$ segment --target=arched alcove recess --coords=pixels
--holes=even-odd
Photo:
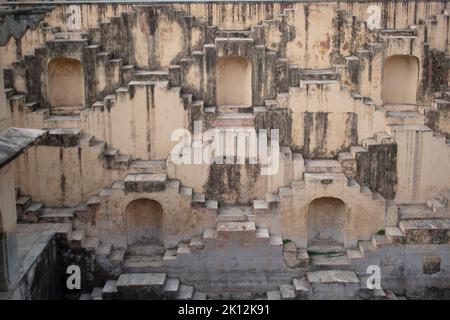
[[[419,65],[418,59],[416,57],[407,55],[397,55],[389,57],[385,60],[383,70],[383,104],[415,104],[416,100],[418,83]]]
[[[338,198],[328,197],[314,199],[309,205],[307,214],[308,220],[308,245],[320,243],[329,243],[344,244],[345,240],[345,215],[346,207],[344,202]]]
[[[73,59],[61,58],[51,60],[48,66],[48,83],[49,103],[52,108],[69,107],[76,108],[85,106],[85,97],[84,74],[83,66],[80,61]]]
[[[138,199],[132,201],[128,204],[126,209],[128,245],[139,244],[163,244],[164,235],[163,226],[163,209],[159,202],[148,199]]]
[[[217,60],[216,71],[216,84],[217,106],[229,105],[252,106],[252,69],[250,60],[246,58],[233,56],[228,56],[226,57],[222,57]]]

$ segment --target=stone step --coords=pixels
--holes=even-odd
[[[115,300],[119,298],[119,293],[117,287],[117,280],[107,280],[102,290],[102,294],[103,300]]]
[[[340,90],[340,82],[335,80],[300,80],[300,84],[299,85],[300,87],[308,92],[314,92],[317,88],[321,89],[317,91],[316,95],[319,92],[323,92],[323,90],[338,91]]]
[[[343,252],[342,254],[334,255],[330,254],[320,255],[316,255],[310,256],[311,261],[313,266],[320,268],[345,268],[350,266],[350,262],[347,257]]]
[[[203,193],[197,193],[193,192],[192,197],[191,203],[199,205],[204,205],[206,201],[206,195]]]
[[[377,145],[379,144],[377,140],[373,138],[366,138],[368,139],[363,139],[363,147],[367,150],[368,150],[370,146]]]
[[[267,300],[281,300],[281,292],[278,290],[275,290],[271,291],[267,291],[266,296],[267,296]]]
[[[449,236],[448,232],[450,229],[450,219],[413,219],[409,220],[404,220],[399,222],[399,226],[400,230],[404,233],[406,243],[411,244],[444,244],[448,243]]]
[[[177,296],[179,292],[180,287],[180,283],[179,279],[167,279],[165,284],[164,287],[164,295],[171,299],[175,299]]]
[[[161,298],[164,292],[163,290],[166,280],[166,273],[122,273],[119,277],[116,284],[119,293],[122,299],[154,299]]]
[[[181,188],[180,186],[179,194],[181,195],[190,196],[192,200],[192,198],[193,188],[191,187],[182,186]]]
[[[259,239],[268,239],[270,238],[269,231],[267,228],[257,228],[256,231],[256,238]]]
[[[166,188],[167,174],[155,174],[128,174],[124,180],[124,188],[125,192],[153,192],[164,191]]]
[[[337,173],[342,172],[342,168],[341,164],[337,161],[333,160],[305,160],[305,169],[307,173]]]
[[[282,247],[283,245],[282,237],[280,236],[274,235],[270,235],[269,238],[269,243],[271,246]]]
[[[269,205],[267,201],[265,200],[253,200],[252,204],[253,204],[252,208],[253,212],[253,214],[267,214],[269,207]]]
[[[391,244],[391,241],[384,235],[379,235],[375,234],[374,236],[373,234],[371,241],[372,239],[372,244],[373,244],[375,248],[380,248],[383,246]]]
[[[386,124],[389,125],[423,125],[425,120],[424,115],[418,112],[403,111],[401,112],[393,111],[391,112],[387,112],[386,116]]]
[[[385,234],[387,239],[392,243],[403,243],[405,237],[402,231],[397,227],[386,227],[385,230]]]
[[[21,220],[27,222],[38,222],[42,213],[44,209],[44,204],[41,202],[35,202],[31,201],[27,207],[23,210],[23,212]]]
[[[180,243],[179,245],[178,243],[177,253],[177,257],[179,257],[185,255],[190,255],[191,253],[191,249],[188,244],[184,243]]]
[[[51,223],[63,223],[72,221],[74,219],[74,215],[75,209],[73,208],[44,208],[39,218],[40,221]]]
[[[417,112],[417,105],[413,104],[384,104],[383,107],[387,112]]]
[[[218,38],[247,38],[251,37],[252,33],[252,31],[244,30],[218,30],[215,32],[215,36]]]
[[[427,207],[431,209],[435,214],[444,216],[448,216],[448,212],[447,208],[439,199],[433,198],[434,199],[429,199],[426,201]]]
[[[248,220],[248,216],[253,214],[252,213],[253,211],[252,207],[251,207],[245,206],[247,207],[223,207],[219,208],[217,218],[216,216],[216,221],[219,222],[229,222],[236,221],[234,222],[244,221]]]
[[[222,114],[224,115],[229,114],[252,114],[253,109],[251,106],[245,105],[220,105],[222,106],[217,106],[217,108],[216,109],[219,115]]]
[[[193,295],[192,300],[206,300],[207,298],[207,294],[204,292],[195,291]]]
[[[339,76],[336,72],[331,69],[300,69],[299,71],[299,75],[298,75],[300,80],[314,80],[318,81],[323,80],[338,80]]]
[[[417,219],[448,218],[448,216],[446,212],[439,211],[435,212],[432,209],[425,205],[419,204],[406,204],[402,205],[399,205],[399,220]]]
[[[211,121],[211,125],[214,127],[253,127],[255,124],[255,119],[253,114],[249,113],[219,113],[216,118]]]
[[[347,182],[347,177],[342,173],[306,173],[305,171],[304,177],[305,183],[309,183],[313,184],[317,183],[324,184],[329,184],[340,181],[344,181]]]
[[[128,154],[119,154],[115,162],[118,166],[122,166],[126,168],[128,168],[132,160],[132,156]]]
[[[106,61],[110,60],[112,55],[111,52],[103,51],[96,54],[97,58],[106,60]]]
[[[295,292],[296,296],[300,299],[306,299],[310,291],[310,285],[306,277],[304,277],[300,279],[296,278],[293,279],[293,285]]]
[[[143,70],[135,70],[134,72],[134,76],[135,80],[140,81],[168,81],[169,77],[169,73],[168,71],[160,70],[155,71]]]
[[[70,235],[69,239],[70,247],[73,249],[78,249],[82,247],[83,241],[84,241],[86,237],[86,233],[85,230],[74,230]]]
[[[137,244],[133,245],[130,245],[127,249],[127,254],[130,255],[151,256],[164,254],[165,250],[164,247],[158,244]]]
[[[146,256],[131,255],[127,255],[123,263],[123,272],[130,273],[145,273],[155,271],[156,268],[161,268],[163,265],[163,254],[155,254],[154,256],[144,255]]]
[[[352,156],[356,158],[356,155],[361,152],[367,152],[367,150],[362,146],[353,146],[351,147],[350,148],[350,152],[352,155]]]
[[[190,240],[189,244],[189,248],[195,250],[200,250],[204,248],[204,244],[202,240],[197,238],[194,238]]]
[[[355,272],[351,271],[332,269],[334,270],[323,270],[308,272],[306,272],[306,278],[309,284],[320,283],[358,283],[359,285],[359,280]]]
[[[44,143],[46,145],[55,146],[72,147],[79,146],[80,141],[83,137],[82,130],[79,128],[54,128],[50,129],[47,137]]]
[[[362,259],[363,257],[361,251],[357,249],[347,249],[346,251],[347,259],[350,261],[356,259]]]
[[[86,203],[86,204],[88,207],[92,207],[97,206],[101,204],[101,198],[98,196],[94,196],[90,197]]]
[[[102,189],[99,195],[102,199],[103,198],[111,196],[112,192],[112,188],[108,187],[106,187]]]
[[[12,88],[5,88],[5,95],[7,99],[10,99],[14,94],[15,96],[15,90]]]
[[[394,142],[394,137],[391,135],[383,131],[381,131],[375,133],[374,137],[378,144],[390,144]]]
[[[202,236],[203,240],[216,239],[217,237],[217,230],[215,229],[205,229]]]
[[[163,259],[163,264],[169,263],[177,259],[177,249],[167,249],[164,254]]]
[[[133,160],[130,164],[128,169],[128,173],[147,173],[162,174],[166,173],[167,165],[166,167],[166,162],[162,160],[161,161],[157,160]]]
[[[361,253],[363,258],[367,257],[366,256],[372,252],[376,251],[376,249],[373,244],[372,241],[359,241],[358,246],[359,250]]]
[[[191,300],[193,296],[194,292],[194,287],[190,286],[182,285],[180,285],[178,294],[176,298],[178,300]]]
[[[27,207],[28,207],[32,200],[32,199],[30,196],[26,195],[20,195],[16,200],[16,208],[22,210],[23,210]]]
[[[38,102],[32,101],[30,102],[26,102],[23,106],[24,110],[28,112],[33,112],[39,109],[40,108],[40,104]]]
[[[296,298],[296,294],[295,289],[293,285],[280,285],[279,288],[280,295],[282,300],[292,300]]]
[[[73,224],[71,223],[59,223],[57,228],[56,229],[56,234],[63,237],[66,241],[69,241],[69,238],[73,230]]]
[[[82,243],[81,247],[86,250],[95,252],[98,248],[100,244],[100,241],[98,237],[86,237]]]
[[[217,223],[217,238],[220,240],[230,240],[230,239],[242,241],[251,241],[256,239],[256,227],[255,222],[251,221],[244,221],[242,222],[221,222]]]
[[[108,159],[109,160],[115,160],[117,159],[119,155],[119,151],[117,148],[107,147],[103,150],[102,155],[102,156]]]
[[[339,254],[339,253],[343,254],[345,251],[345,249],[343,245],[330,241],[317,241],[307,246],[307,251],[309,252],[319,254]]]

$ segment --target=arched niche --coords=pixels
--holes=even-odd
[[[345,219],[346,205],[342,200],[332,197],[322,197],[312,200],[308,207],[307,218],[308,216],[308,245],[314,244],[325,243],[344,244],[345,240]]]
[[[383,68],[383,104],[416,104],[417,90],[418,85],[419,63],[417,57],[406,55],[396,55],[389,57],[385,60]]]
[[[163,244],[164,237],[163,222],[163,209],[160,203],[156,201],[148,199],[137,199],[132,201],[128,204],[126,209],[127,225],[127,231],[128,245],[139,244]]]
[[[58,58],[50,61],[48,65],[48,85],[49,103],[52,108],[59,108],[63,107],[70,108],[83,108],[85,104],[84,70],[80,61],[74,59],[62,58]]]
[[[216,71],[216,92],[217,100],[216,102],[217,106],[231,105],[248,106],[252,106],[252,71],[251,62],[248,58],[233,56],[225,56],[227,57],[222,57],[217,60]]]

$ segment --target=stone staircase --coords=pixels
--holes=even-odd
[[[214,54],[221,51],[232,42],[240,43],[247,42],[259,50],[264,56],[265,49],[262,35],[265,28],[269,28],[275,25],[291,33],[288,22],[292,20],[294,11],[286,8],[283,13],[274,16],[273,20],[266,20],[257,25],[252,26],[250,31],[223,31],[213,27],[207,27],[201,24],[196,27],[208,29],[203,50],[186,51],[191,54],[180,59],[179,64],[172,65],[166,70],[146,70],[138,69],[133,65],[127,64],[125,58],[119,55],[127,51],[114,41],[114,34],[123,27],[124,22],[131,12],[124,12],[119,16],[110,17],[110,22],[103,23],[98,27],[92,28],[87,32],[61,32],[56,28],[52,38],[48,39],[44,46],[36,48],[35,53],[31,59],[44,55],[49,51],[60,49],[67,52],[66,47],[86,52],[87,60],[95,60],[96,72],[101,84],[95,89],[97,100],[93,100],[83,108],[79,107],[49,110],[47,106],[43,105],[31,90],[28,94],[14,88],[17,76],[27,83],[32,83],[28,78],[22,60],[5,71],[5,83],[7,87],[6,91],[11,104],[12,110],[23,110],[34,112],[50,127],[71,126],[81,127],[79,123],[83,117],[79,115],[88,110],[109,110],[120,95],[128,91],[132,95],[132,87],[146,85],[152,86],[157,83],[170,89],[179,91],[180,95],[194,120],[197,113],[207,113],[211,117],[215,118],[216,125],[235,126],[241,123],[252,126],[254,121],[250,113],[242,113],[225,112],[220,108],[215,109],[209,101],[203,103],[202,96],[205,89],[198,87],[191,87],[185,80],[186,76],[192,68],[203,67],[208,54]],[[194,18],[176,10],[168,10],[168,14],[182,20],[199,22]],[[266,53],[275,56],[270,51]]]
[[[178,279],[170,278],[164,273],[122,273],[117,280],[108,280],[103,287],[95,287],[91,293],[82,294],[79,300],[139,300],[156,299],[163,300],[167,299],[186,300],[206,300],[207,296],[205,293],[194,290],[193,286],[182,285]]]
[[[228,106],[215,107],[211,101],[203,101],[203,88],[199,87],[191,88],[185,81],[186,76],[192,68],[202,67],[207,56],[221,52],[231,43],[235,42],[237,47],[259,50],[265,47],[261,35],[265,29],[273,25],[280,26],[289,33],[290,28],[289,23],[293,18],[294,10],[287,9],[281,14],[277,15],[271,20],[265,20],[245,31],[225,31],[212,27],[202,26],[208,30],[202,50],[189,51],[191,55],[180,59],[180,64],[171,66],[166,70],[138,70],[132,65],[125,64],[117,55],[121,50],[108,37],[112,36],[113,30],[123,23],[121,16],[111,17],[111,22],[103,24],[97,28],[93,28],[87,33],[54,33],[54,39],[50,40],[48,46],[57,45],[66,42],[80,42],[94,52],[99,66],[111,65],[110,69],[102,67],[105,73],[105,79],[109,79],[106,74],[120,75],[100,93],[102,98],[91,105],[93,110],[108,110],[120,94],[127,92],[132,95],[132,86],[151,85],[160,85],[179,90],[186,107],[190,110],[191,120],[198,120],[202,114],[211,120],[212,126],[253,126],[258,116],[270,111],[272,107],[283,108],[286,104],[290,87],[300,86],[306,88],[311,85],[337,86],[351,84],[357,78],[360,70],[369,70],[364,65],[377,50],[387,47],[389,41],[406,38],[414,40],[422,36],[424,27],[433,28],[433,23],[425,21],[420,25],[404,30],[387,30],[368,31],[366,35],[366,43],[352,55],[345,57],[346,64],[336,64],[330,69],[302,69],[295,65],[290,65],[284,57],[275,57],[278,72],[282,75],[277,80],[277,93],[274,100],[266,99],[264,106],[253,107],[253,116],[250,108],[235,108]],[[73,114],[65,116],[57,115],[51,116],[34,101],[27,102],[27,98],[22,94],[14,95],[14,88],[8,88],[7,92],[13,109],[28,110],[41,114],[45,119],[56,121],[56,125],[77,125],[72,121],[80,121],[79,115]],[[423,125],[424,117],[418,110],[375,105],[376,110],[386,113],[387,125]],[[374,105],[365,95],[370,93],[363,90],[362,95],[354,94],[354,99],[362,99],[364,104]],[[5,84],[12,84],[16,82],[11,77],[17,73],[13,70],[6,70]],[[174,12],[178,19],[193,19],[193,17]],[[355,78],[353,71],[358,73]],[[272,54],[266,50],[265,54]],[[122,16],[130,14],[125,12]]]
[[[284,285],[280,285],[278,290],[268,291],[266,295],[267,300],[339,300],[362,299],[385,300],[394,299],[395,295],[392,292],[386,293],[382,289],[370,290],[364,289],[362,282],[355,272],[335,269],[330,270],[322,270],[309,272],[302,278],[294,278],[292,284]]]

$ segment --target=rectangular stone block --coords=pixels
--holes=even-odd
[[[450,219],[418,219],[416,220],[408,220],[400,221],[399,226],[401,230],[405,235],[406,243],[417,244],[444,244],[448,242],[448,232],[450,229]]]
[[[124,181],[124,190],[127,194],[127,192],[153,192],[164,191],[166,187],[167,175],[165,174],[129,174]]]
[[[220,240],[234,240],[238,241],[247,242],[252,241],[256,239],[256,227],[254,221],[246,221],[242,222],[221,222],[217,224],[217,238]]]
[[[121,274],[117,282],[117,289],[122,299],[157,299],[161,297],[163,293],[163,289],[166,279],[166,273],[132,273],[130,274]]]

